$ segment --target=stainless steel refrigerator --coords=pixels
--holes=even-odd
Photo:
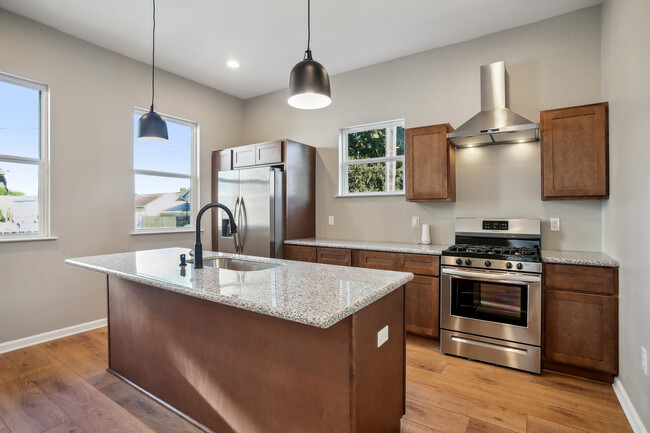
[[[217,198],[219,202],[227,206],[233,213],[238,229],[236,234],[224,237],[224,226],[230,224],[224,211],[218,210],[218,251],[238,254],[242,254],[265,257],[281,257],[283,237],[283,197],[282,172],[279,168],[261,167],[227,171],[219,171],[218,176],[218,191]]]

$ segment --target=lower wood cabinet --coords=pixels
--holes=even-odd
[[[439,278],[435,277],[423,276],[416,275],[413,279],[405,285],[405,329],[408,332],[439,338]]]
[[[618,371],[618,272],[616,268],[610,268],[570,265],[549,265],[544,268],[544,324],[543,367],[611,382]]]
[[[294,260],[308,262],[316,262],[316,248],[307,246],[284,245],[284,251],[283,258],[289,260]]]
[[[351,250],[347,249],[333,248],[326,248],[316,247],[316,260],[318,263],[348,266],[352,266],[352,257]]]
[[[359,250],[353,250],[353,266],[360,267],[384,270],[394,270],[398,269],[398,264],[397,255],[393,253]]]

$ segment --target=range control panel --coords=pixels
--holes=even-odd
[[[501,230],[505,231],[509,230],[509,221],[489,220],[483,220],[482,223],[482,229],[485,230]]]

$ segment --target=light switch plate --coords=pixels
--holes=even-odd
[[[388,342],[389,334],[388,332],[389,328],[387,324],[385,327],[380,330],[377,334],[377,347],[379,347],[385,343],[387,340]]]
[[[550,218],[550,230],[553,231],[560,231],[560,219],[558,218]]]
[[[328,218],[329,225],[334,225],[334,216],[331,216],[331,214]]]
[[[420,225],[420,221],[419,216],[412,216],[412,220],[411,227],[414,228],[418,228]]]

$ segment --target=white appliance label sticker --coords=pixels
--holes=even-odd
[[[388,332],[389,328],[387,324],[385,327],[380,330],[377,334],[377,347],[379,347],[385,343],[388,340],[389,334]]]

